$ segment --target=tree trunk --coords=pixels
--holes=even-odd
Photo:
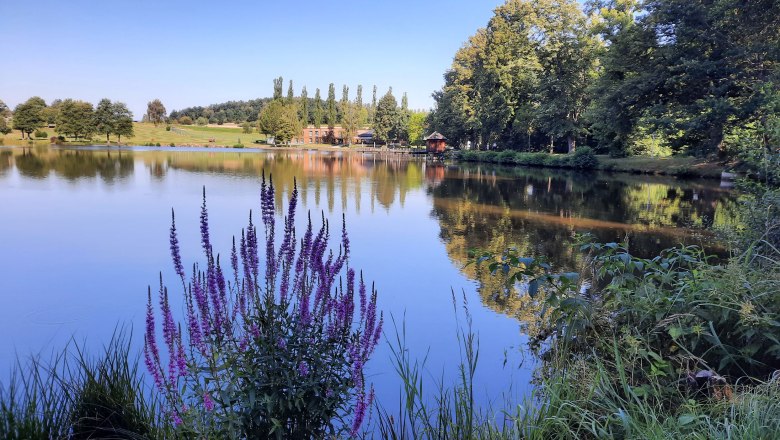
[[[710,153],[720,154],[722,150],[723,146],[723,141],[724,137],[722,124],[714,124],[710,130],[710,134],[707,143],[706,147],[706,151],[701,151],[700,156],[705,156]]]
[[[549,154],[553,154],[554,152],[554,139],[551,135],[550,139],[549,152]]]
[[[109,137],[109,133],[106,133],[107,139],[107,143],[108,143],[110,142]]]
[[[568,153],[572,153],[575,152],[576,148],[576,139],[571,135],[567,136]]]

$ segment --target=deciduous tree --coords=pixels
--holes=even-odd
[[[158,99],[153,99],[155,100],[149,102],[147,106],[147,116],[148,120],[156,126],[160,123],[164,122],[167,112],[162,102]]]
[[[326,115],[326,122],[329,128],[333,130],[333,128],[337,122],[337,110],[335,94],[335,87],[333,83],[330,83],[329,88],[328,95],[326,103],[327,110]]]
[[[69,99],[67,99],[62,102],[57,122],[57,132],[65,136],[70,136],[78,139],[91,137],[96,131],[96,127],[94,121],[94,109],[91,103]]]
[[[13,115],[13,129],[21,130],[23,140],[26,134],[29,139],[30,134],[39,128],[45,126],[45,121],[43,117],[42,110],[47,107],[45,101],[41,98],[36,96],[31,98],[15,107]]]

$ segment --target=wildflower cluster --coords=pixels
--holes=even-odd
[[[170,235],[170,245],[174,268],[180,280],[184,296],[184,316],[181,322],[174,318],[169,301],[168,289],[160,278],[159,304],[162,333],[167,359],[163,359],[157,340],[156,317],[150,288],[148,299],[144,354],[146,363],[156,385],[169,403],[170,416],[184,431],[233,438],[264,438],[269,436],[303,438],[333,434],[357,435],[373,399],[373,388],[365,383],[364,368],[379,340],[383,319],[376,309],[377,292],[372,286],[369,291],[364,281],[349,265],[349,239],[343,221],[338,253],[329,247],[330,227],[323,215],[321,228],[314,230],[310,214],[303,238],[296,237],[295,214],[298,197],[297,186],[292,192],[281,238],[276,237],[275,191],[272,180],[263,177],[261,188],[261,215],[265,241],[262,249],[251,214],[239,240],[234,237],[230,258],[232,277],[226,277],[218,254],[214,254],[210,239],[205,189],[200,219],[200,232],[205,265],[195,264],[188,278],[183,267],[173,214]]]

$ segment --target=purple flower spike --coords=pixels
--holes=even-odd
[[[298,365],[298,371],[301,376],[308,376],[309,372],[309,368],[308,364],[304,361],[301,361]]]
[[[171,219],[170,238],[169,236],[171,254],[174,266],[176,272],[180,277],[184,285],[185,282],[185,276],[180,254],[179,244],[178,241],[175,224],[175,216],[173,208],[171,211]]]
[[[211,396],[207,391],[203,395],[204,408],[209,412],[214,410],[215,405],[213,400]]]

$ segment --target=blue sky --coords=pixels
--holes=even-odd
[[[406,90],[411,108],[431,108],[431,93],[442,86],[442,75],[455,52],[476,29],[484,26],[501,0],[425,1],[404,0],[384,1],[337,0],[325,2],[295,0],[272,2],[262,0],[197,2],[129,0],[79,1],[1,0],[0,4],[2,55],[5,66],[0,67],[0,98],[11,107],[37,94],[49,102],[56,98],[75,98],[95,103],[104,97],[125,102],[139,119],[148,101],[159,97],[169,111],[190,106],[271,96],[273,78],[282,75],[286,82],[292,78],[297,96],[304,84],[312,98],[317,87],[325,98],[329,82],[335,83],[339,99],[343,83],[348,85],[353,98],[358,84],[363,84],[363,101],[370,101],[372,85],[377,84],[379,97],[391,86],[398,99]]]

